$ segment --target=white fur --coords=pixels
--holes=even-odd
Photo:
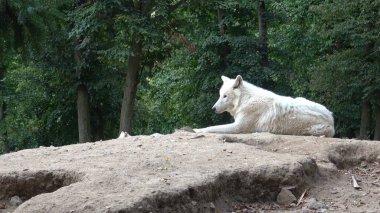
[[[209,127],[201,129],[195,129],[196,132],[225,133],[241,133],[268,132],[276,134],[297,135],[308,135],[334,137],[334,122],[332,114],[327,108],[320,104],[308,100],[304,98],[296,98],[281,96],[269,91],[245,82],[239,74],[235,79],[231,79],[222,75],[223,84],[220,90],[220,97],[213,107],[217,113],[221,113],[225,111],[229,112],[234,118],[234,123],[223,125]]]

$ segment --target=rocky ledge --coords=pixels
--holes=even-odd
[[[380,147],[378,142],[312,137],[288,136],[274,135],[265,133],[237,135],[198,134],[185,132],[178,132],[168,135],[136,136],[113,140],[58,147],[42,147],[35,149],[24,150],[0,156],[0,211],[29,212],[195,212],[231,212],[236,210],[236,203],[273,203],[275,211],[283,206],[296,208],[298,199],[308,190],[330,174],[338,174],[341,170],[354,167],[366,163],[375,163],[380,161]],[[288,189],[291,201],[286,203],[277,202],[280,193]],[[309,205],[307,201],[310,197],[305,200],[305,206]]]

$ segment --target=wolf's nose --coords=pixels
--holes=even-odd
[[[213,112],[216,112],[216,107],[212,107]]]

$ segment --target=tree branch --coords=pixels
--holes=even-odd
[[[197,47],[189,40],[183,35],[177,32],[172,32],[170,33],[173,38],[183,44],[186,48],[187,49],[192,53],[196,52],[197,51]]]

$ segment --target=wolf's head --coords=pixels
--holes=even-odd
[[[227,77],[223,76],[221,76],[222,81],[223,79],[223,84],[220,90],[220,96],[218,100],[214,105],[212,108],[213,111],[217,113],[221,113],[226,111],[231,113],[232,112],[233,112],[238,103],[240,94],[240,88],[243,84],[243,80],[241,76],[239,74],[235,79],[231,79]]]

